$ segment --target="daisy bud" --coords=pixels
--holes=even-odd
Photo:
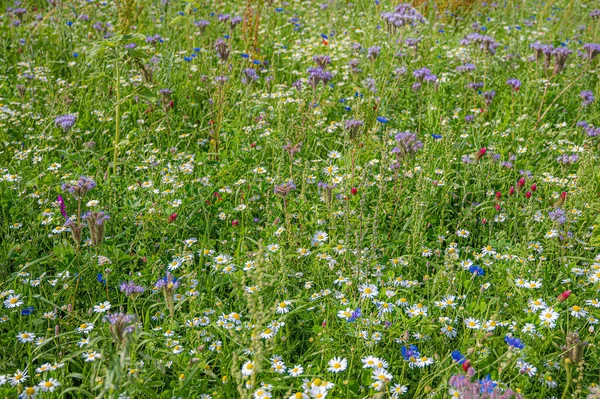
[[[566,301],[571,294],[572,292],[571,290],[567,290],[558,295],[557,300],[558,302],[562,302]]]
[[[537,190],[537,186],[534,184],[532,184],[531,189],[532,192],[535,192]]]
[[[173,222],[177,219],[177,215],[176,213],[172,213],[169,217],[168,222],[169,224]]]
[[[511,186],[508,193],[510,197],[511,196],[514,195],[515,191],[515,188],[512,186]]]
[[[531,196],[533,194],[529,191],[525,193],[527,194],[525,195],[528,200]]]
[[[355,187],[354,186],[351,190],[352,195],[356,195],[357,193],[357,188]]]

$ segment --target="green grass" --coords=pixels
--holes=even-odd
[[[122,2],[133,7],[119,13],[113,1],[29,1],[5,7],[0,23],[0,299],[0,395],[8,397],[254,398],[397,398],[406,386],[405,397],[456,397],[458,375],[472,374],[476,392],[488,374],[497,391],[511,389],[526,398],[599,398],[600,366],[595,328],[600,316],[599,191],[598,100],[583,107],[582,90],[599,95],[598,58],[585,58],[585,44],[600,42],[600,25],[591,2],[515,2],[475,5],[471,11],[443,10],[443,4],[418,9],[425,22],[390,31],[380,14],[394,11],[395,2],[331,1],[324,7],[308,2]],[[536,42],[572,50],[562,70],[555,74],[556,51],[547,67],[530,46]],[[310,69],[321,54],[332,62],[314,75],[327,80],[311,86]],[[85,175],[96,185],[78,196],[65,189]],[[494,54],[462,40],[468,38],[498,43]],[[386,362],[385,373],[362,366],[370,355]],[[120,287],[130,281],[146,290],[130,297]],[[214,45],[222,38],[230,53],[224,62]],[[74,125],[61,127],[55,118],[75,114]],[[461,367],[450,354],[457,349],[470,361]],[[508,346],[506,336],[521,339],[524,349]],[[353,135],[345,125],[348,120],[362,121]],[[277,195],[274,188],[291,181],[290,191]],[[544,313],[558,315],[549,327],[543,323]],[[346,365],[339,374],[328,369],[336,362]],[[522,83],[517,91],[506,83],[513,77]],[[474,71],[458,72],[456,67],[473,63]],[[412,344],[424,359],[409,357]],[[416,49],[405,43],[408,38],[420,39]],[[27,370],[27,379],[17,382],[14,375]],[[82,216],[92,211],[92,230]],[[250,15],[260,15],[258,26],[250,24]],[[246,18],[232,28],[233,16]],[[94,225],[103,212],[111,218]],[[108,301],[110,310],[94,308]],[[203,30],[194,22],[210,21]],[[401,131],[416,135],[403,140]],[[495,91],[490,102],[483,93]]]

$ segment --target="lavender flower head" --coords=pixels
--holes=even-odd
[[[381,47],[377,46],[372,46],[374,47],[370,47],[367,52],[370,60],[373,61],[375,61],[379,55],[381,50]]]
[[[82,176],[76,181],[65,183],[61,186],[62,190],[69,192],[73,195],[78,199],[82,198],[88,191],[96,187],[96,182],[92,179],[88,177]]]
[[[248,68],[244,69],[243,74],[241,80],[243,84],[249,84],[258,80],[259,80],[259,77],[255,69],[251,68]]]
[[[360,120],[350,119],[345,122],[345,128],[349,133],[350,138],[352,139],[356,138],[360,130],[360,129],[364,124],[364,122]]]
[[[215,45],[215,50],[217,54],[217,55],[222,62],[226,62],[229,56],[230,52],[230,50],[227,43],[226,43],[224,39],[220,38],[216,40]]]
[[[137,285],[132,281],[128,282],[122,282],[120,285],[120,291],[124,293],[127,296],[132,297],[142,293],[145,291],[145,288],[141,286]]]
[[[561,208],[556,208],[555,210],[548,212],[549,219],[553,222],[558,224],[561,225],[565,223],[567,219],[565,211]]]
[[[200,31],[200,32],[204,32],[205,31],[207,26],[210,25],[210,22],[206,20],[198,20],[200,21],[195,21],[194,24]]]
[[[585,44],[584,44],[583,48],[585,52],[586,53],[580,53],[581,56],[586,59],[590,61],[592,61],[599,53],[600,55],[600,44],[589,43]]]
[[[476,68],[476,66],[475,65],[471,63],[466,63],[468,64],[461,65],[457,67],[456,66],[456,71],[460,73],[468,73],[473,72]]]
[[[306,71],[309,73],[309,81],[314,90],[317,86],[320,83],[322,83],[324,87],[332,78],[333,76],[331,72],[327,71],[322,68],[310,68]]]
[[[563,154],[558,157],[557,157],[556,161],[561,164],[568,165],[574,164],[575,163],[579,160],[579,156],[576,154]]]
[[[489,105],[493,102],[492,101],[496,94],[496,92],[492,90],[493,91],[488,91],[483,93],[483,94],[485,101],[486,104]]]
[[[329,56],[323,55],[317,55],[312,58],[312,59],[317,65],[317,67],[324,69],[330,64],[331,64],[331,59]]]
[[[135,315],[128,314],[122,313],[112,313],[114,314],[109,314],[104,318],[110,325],[110,330],[111,334],[117,343],[123,345],[126,341],[129,335],[134,332],[137,326],[136,323],[136,319]]]
[[[406,26],[414,26],[427,23],[427,21],[423,15],[419,13],[416,9],[409,4],[399,4],[394,10],[393,12],[387,12],[381,13],[381,17],[385,20],[389,32],[393,34],[400,28]]]
[[[71,114],[66,114],[56,117],[55,122],[56,126],[61,128],[66,132],[70,130],[74,125],[78,116]]]
[[[587,106],[594,102],[595,98],[592,91],[581,91],[580,96],[583,100],[582,106]]]
[[[401,132],[396,135],[395,139],[397,143],[397,146],[393,148],[392,153],[396,155],[398,159],[414,155],[423,147],[423,143],[417,138],[416,134],[409,132]]]
[[[292,191],[296,190],[296,186],[291,180],[287,182],[280,185],[276,185],[274,189],[274,193],[284,198]]]
[[[514,91],[519,91],[519,90],[521,86],[521,81],[515,78],[511,78],[506,81],[507,85],[509,85],[513,90]]]
[[[167,271],[165,277],[164,277],[160,279],[156,282],[155,287],[158,290],[173,291],[179,287],[180,283],[169,271]]]

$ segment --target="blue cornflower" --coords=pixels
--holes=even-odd
[[[27,307],[22,310],[21,311],[21,315],[26,316],[30,315],[34,313],[35,309],[33,306],[28,306],[30,307]]]
[[[247,59],[249,58],[249,54],[243,53],[242,52],[241,57]]]
[[[403,346],[401,350],[402,355],[404,359],[404,360],[408,361],[412,358],[416,358],[420,357],[420,353],[418,349],[415,345],[411,345],[409,346]]]
[[[473,265],[467,270],[474,275],[480,276],[484,276],[485,274],[485,273],[484,269],[479,266],[475,265]]]
[[[432,138],[437,139],[441,139],[442,137],[442,135],[438,134],[434,134],[436,133],[432,134]]]
[[[75,52],[74,54],[73,52],[73,57],[76,58],[80,55],[79,54]]]
[[[453,350],[451,354],[452,359],[458,363],[458,364],[462,364],[465,362],[466,358],[459,350]]]
[[[519,338],[508,336],[510,335],[506,335],[504,341],[511,347],[513,347],[517,349],[522,349],[526,346],[525,345]]]
[[[328,36],[325,34],[321,34],[321,37],[324,39],[328,39]]]
[[[389,119],[383,116],[378,116],[377,119],[378,122],[383,123],[384,123],[384,124],[389,122]]]
[[[96,280],[101,283],[104,284],[106,284],[106,281],[103,276],[102,273],[98,273],[96,277]]]
[[[346,321],[351,322],[355,321],[361,316],[362,312],[360,306],[359,308],[357,308],[352,312],[351,317]]]
[[[276,8],[276,10],[275,8],[276,12],[282,12],[285,10],[282,8]]]
[[[69,21],[66,23],[69,27],[72,26],[73,22],[72,21]]]
[[[480,393],[493,393],[497,385],[497,383],[492,380],[490,374],[488,374],[483,380],[479,380],[480,388]]]

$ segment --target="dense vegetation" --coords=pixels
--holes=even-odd
[[[5,397],[208,398],[501,398],[600,398],[600,359],[595,331],[600,315],[600,225],[599,108],[600,13],[591,2],[555,1],[452,2],[404,4],[388,1],[262,1],[25,0],[2,4],[0,62],[0,394]]]

